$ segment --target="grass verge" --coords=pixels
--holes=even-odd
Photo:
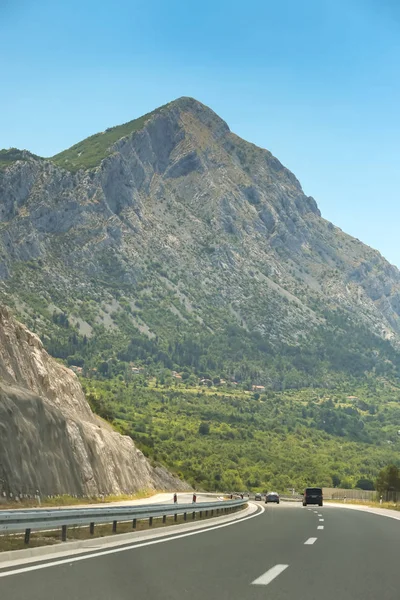
[[[393,510],[400,511],[400,504],[395,503],[391,502],[383,502],[382,504],[379,502],[372,502],[368,500],[355,500],[357,499],[348,500],[347,499],[345,503],[343,499],[324,499],[324,503],[335,503],[364,506],[372,508],[383,508]]]

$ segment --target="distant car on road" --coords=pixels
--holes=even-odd
[[[269,492],[266,496],[265,503],[267,503],[271,502],[279,504],[280,502],[280,498],[278,493],[273,492]]]
[[[255,495],[255,499],[256,501],[260,501],[262,500],[262,496],[261,493],[256,493]]]
[[[314,488],[306,488],[303,498],[303,506],[307,506],[307,504],[316,504],[320,506],[324,505],[323,504],[323,495],[322,488],[318,488],[316,487]]]

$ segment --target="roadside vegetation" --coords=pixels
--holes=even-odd
[[[160,492],[156,490],[141,490],[136,493],[129,495],[125,494],[117,495],[87,496],[82,497],[67,495],[69,494],[59,495],[34,497],[0,498],[0,510],[12,508],[12,509],[25,508],[49,507],[76,506],[90,504],[99,504],[135,500],[149,497]]]

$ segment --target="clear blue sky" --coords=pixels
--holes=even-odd
[[[213,108],[237,134],[273,152],[299,178],[306,193],[315,197],[325,218],[382,252],[392,262],[400,266],[399,222],[400,210],[398,178],[400,171],[400,7],[398,0],[249,0],[245,3],[234,0],[70,0],[64,3],[53,0],[0,0],[1,93],[0,98],[0,147],[21,147],[43,156],[53,155],[95,132],[129,120],[182,95],[191,95]]]

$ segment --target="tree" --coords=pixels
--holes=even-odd
[[[98,370],[102,375],[107,376],[109,373],[109,366],[108,362],[104,361],[98,365]]]
[[[210,427],[209,423],[205,422],[201,422],[199,426],[199,430],[198,431],[200,435],[209,435],[210,431]]]
[[[341,483],[341,481],[340,477],[336,474],[332,474],[331,479],[332,477],[332,484],[334,488],[339,487]],[[358,485],[357,486],[358,488]]]
[[[341,487],[345,489],[351,489],[352,487],[352,482],[348,479],[346,478],[341,481]]]
[[[357,488],[359,488],[363,490],[368,490],[372,491],[375,489],[373,480],[368,479],[364,478],[360,478],[357,482],[355,486]]]
[[[382,469],[378,475],[376,482],[376,490],[380,493],[391,491],[400,491],[400,474],[399,470],[395,465],[391,464]]]
[[[69,366],[73,365],[77,366],[82,367],[84,366],[85,362],[84,358],[79,354],[75,354],[67,357],[67,363]]]

